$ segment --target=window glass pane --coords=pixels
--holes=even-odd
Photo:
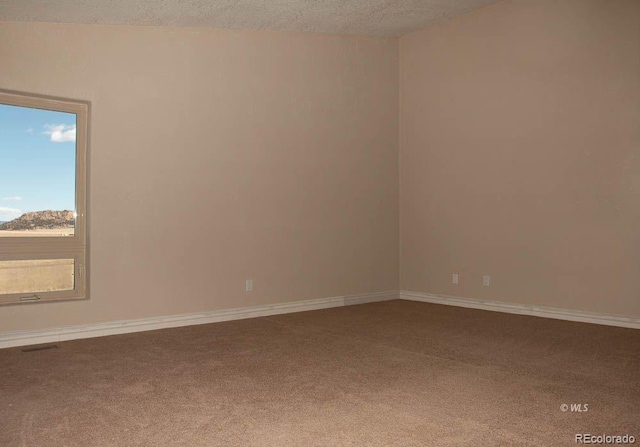
[[[75,232],[76,200],[76,114],[0,104],[0,237],[61,236],[73,236]]]
[[[74,289],[74,259],[48,259],[44,260],[22,260],[0,261],[0,294],[24,293],[26,294],[56,291],[68,291]]]

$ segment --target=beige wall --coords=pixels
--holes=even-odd
[[[508,1],[400,39],[381,39],[246,31],[9,23],[0,23],[0,88],[90,100],[93,107],[91,154],[91,297],[89,301],[1,307],[0,332],[195,312],[401,288],[407,290],[633,316],[640,316],[640,28],[640,2],[633,0]],[[244,279],[254,278],[255,291],[244,293]],[[492,286],[481,286],[482,274],[492,275]],[[452,272],[460,273],[460,286],[450,285]],[[401,180],[398,176],[398,134],[400,138]]]
[[[230,308],[398,289],[398,40],[246,31],[11,23],[0,23],[0,88],[88,100],[92,103],[90,166],[91,299],[87,301],[1,307],[0,331],[26,330]],[[254,292],[245,293],[245,278],[254,278]]]
[[[415,291],[640,317],[640,2],[636,0],[523,0],[505,2],[401,39],[401,289]],[[492,275],[492,286],[482,287],[482,274]],[[458,287],[450,284],[453,271],[461,274]]]

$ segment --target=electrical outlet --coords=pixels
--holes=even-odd
[[[459,284],[459,274],[457,273],[453,273],[452,276],[452,283],[456,285]]]
[[[247,279],[246,282],[246,291],[249,292],[253,290],[253,280],[251,279]]]
[[[483,286],[490,286],[491,279],[490,275],[484,275],[483,278]]]

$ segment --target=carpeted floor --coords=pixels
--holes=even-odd
[[[284,446],[457,446],[571,446],[579,433],[640,436],[640,331],[636,330],[536,318],[405,301],[386,302],[238,321],[58,343],[58,349],[24,352],[19,348],[0,350],[0,446]],[[561,411],[561,404],[588,404],[587,412]]]

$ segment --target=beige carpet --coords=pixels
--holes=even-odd
[[[571,446],[577,433],[640,436],[640,331],[403,301],[378,303],[248,320],[58,343],[58,349],[24,352],[19,348],[0,350],[0,446],[386,446]],[[588,412],[561,412],[561,404],[588,404]]]

